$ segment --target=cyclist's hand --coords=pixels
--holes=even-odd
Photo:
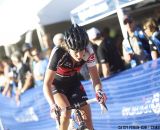
[[[52,118],[58,120],[59,123],[60,120],[60,115],[61,111],[60,113],[60,107],[57,106],[57,104],[53,104],[52,106],[51,104],[50,110],[50,114]]]
[[[107,99],[107,97],[105,93],[101,90],[98,90],[96,93],[96,97],[98,102],[100,103],[100,108],[101,106],[102,113],[104,113],[108,111],[108,109],[105,103]]]
[[[99,89],[96,93],[96,95],[97,101],[101,104],[106,102],[107,98],[107,97],[103,90]]]

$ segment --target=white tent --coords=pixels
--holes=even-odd
[[[0,23],[0,45],[6,45],[15,43],[20,40],[20,36],[26,32],[26,31],[31,30],[36,28],[37,24],[44,25],[52,24],[63,21],[70,20],[70,11],[76,7],[80,4],[84,2],[84,0],[0,0],[0,14],[1,18]]]

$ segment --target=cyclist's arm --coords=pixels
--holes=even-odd
[[[89,70],[90,76],[96,93],[96,98],[99,103],[100,103],[103,110],[107,110],[107,108],[105,104],[105,103],[107,99],[107,97],[105,93],[102,88],[102,86],[98,72],[96,66],[93,66],[88,68]]]
[[[96,64],[95,66],[89,67],[88,68],[91,78],[93,85],[94,88],[96,92],[101,89],[102,89],[102,87],[101,83],[97,69]]]
[[[52,91],[54,87],[52,84],[53,82],[56,71],[57,70],[58,62],[61,58],[63,56],[64,52],[63,50],[57,47],[54,47],[51,53],[49,60],[48,66],[46,72],[45,71],[44,82],[43,89],[44,95],[50,106],[51,106],[55,103],[54,100],[53,96]]]
[[[54,104],[55,102],[54,103],[53,93],[52,95],[51,87],[55,87],[52,85],[52,83],[54,79],[55,71],[48,69],[47,69],[45,74],[43,87],[43,91],[44,95],[50,106]]]
[[[93,86],[96,92],[100,89],[102,89],[101,81],[100,80],[98,71],[96,65],[96,60],[95,55],[93,50],[89,45],[87,48],[87,54],[89,55],[86,55],[87,59],[86,61],[87,61],[88,70],[93,84]]]
[[[64,56],[62,55],[66,52],[62,49],[57,47],[54,47],[51,53],[48,64],[47,69],[45,74],[44,79],[43,89],[44,95],[50,106],[51,106],[55,103],[54,100],[53,96],[52,91],[54,87],[54,85],[52,84],[54,80],[54,77],[56,73],[57,68],[59,63],[58,63],[61,59]]]

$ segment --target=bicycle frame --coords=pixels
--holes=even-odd
[[[67,108],[67,110],[72,110],[73,114],[73,116],[75,113],[75,115],[77,119],[77,122],[74,118],[74,116],[73,117],[70,119],[71,129],[70,126],[68,130],[89,130],[87,127],[82,115],[81,112],[80,108],[85,105],[90,104],[96,102],[97,102],[96,98],[92,98],[94,99],[90,99],[86,101],[81,103],[77,103]],[[75,128],[75,124],[79,125],[78,126],[78,128]]]
[[[85,105],[90,104],[98,101],[96,100],[98,99],[95,98],[87,100],[85,102],[79,103],[78,102],[75,104],[64,109],[61,109],[61,113],[62,111],[71,110],[72,110],[72,113],[74,109],[74,113],[72,114],[76,114],[75,115],[78,120],[79,121],[75,121],[73,117],[71,117],[70,122],[70,126],[68,130],[89,130],[87,127],[82,115],[81,112],[80,108]],[[105,104],[100,104],[102,112],[104,109],[107,111],[107,108]],[[78,128],[75,128],[75,124],[79,125],[78,126]]]
[[[68,130],[88,130],[85,122],[83,118],[80,110],[78,109],[74,110],[74,111],[73,115],[75,115],[76,119],[75,120],[73,116],[72,118],[71,117],[69,126]],[[77,127],[75,127],[76,124]]]

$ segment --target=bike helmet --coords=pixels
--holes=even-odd
[[[87,34],[85,30],[86,29],[84,29],[76,24],[77,25],[72,25],[70,29],[68,29],[65,33],[65,40],[68,47],[70,49],[78,51],[81,51],[85,49],[89,42],[89,39]]]

